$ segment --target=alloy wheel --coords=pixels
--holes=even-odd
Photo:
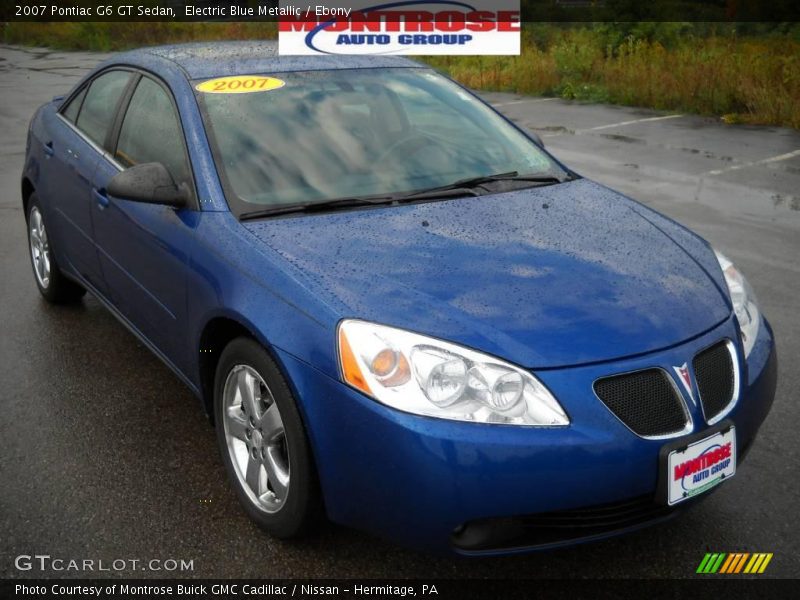
[[[275,513],[283,506],[289,490],[290,480],[289,457],[284,425],[279,408],[271,392],[258,372],[248,365],[236,365],[229,372],[223,390],[224,430],[228,451],[239,482],[255,506],[268,513]]]
[[[40,286],[45,289],[48,288],[50,282],[51,264],[50,252],[47,234],[39,208],[35,205],[31,211],[29,221],[29,229],[30,249],[35,273]]]

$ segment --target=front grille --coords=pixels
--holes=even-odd
[[[656,503],[652,496],[642,496],[624,501],[584,508],[505,518],[484,519],[468,522],[452,536],[453,545],[463,550],[476,552],[502,549],[548,547],[604,536],[654,523],[669,517],[676,512],[676,508]]]
[[[706,420],[710,420],[721,413],[732,401],[735,387],[735,380],[733,359],[726,340],[707,349],[696,355],[693,361],[693,366],[704,413]]]
[[[668,375],[662,369],[650,369],[632,373],[599,379],[594,384],[595,393],[616,416],[635,433],[642,436],[662,436],[680,432],[686,427],[687,417],[683,403]]]

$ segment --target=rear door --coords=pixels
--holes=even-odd
[[[109,196],[106,190],[110,179],[120,171],[136,164],[159,162],[165,165],[175,181],[190,190],[194,203],[194,186],[180,119],[171,94],[163,83],[147,75],[137,74],[117,121],[110,154],[98,165],[93,180],[93,218],[96,242],[111,301],[126,318],[159,349],[166,358],[182,371],[185,367],[186,295],[187,267],[194,238],[194,228],[198,214],[193,207],[177,209],[165,206],[142,203]]]
[[[100,74],[87,84],[65,104],[50,128],[51,138],[45,141],[45,158],[42,176],[42,192],[49,200],[48,207],[52,207],[57,223],[58,234],[60,238],[58,246],[73,269],[99,291],[105,292],[103,277],[94,243],[91,212],[92,202],[92,179],[103,152],[107,137],[111,131],[117,109],[133,74],[129,71],[111,70]]]

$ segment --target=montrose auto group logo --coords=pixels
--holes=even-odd
[[[705,480],[712,478],[716,474],[722,472],[729,467],[732,459],[732,443],[728,442],[724,444],[713,444],[706,449],[698,456],[688,460],[674,467],[674,480],[681,483],[684,490],[688,490],[687,479],[691,477],[691,484],[696,485],[701,483]]]
[[[518,55],[520,51],[520,15],[519,0],[472,1],[468,0],[403,0],[382,2],[378,0],[352,1],[346,6],[325,5],[301,7],[279,19],[279,53],[285,55]]]

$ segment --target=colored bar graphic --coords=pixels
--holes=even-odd
[[[728,559],[723,566],[719,571],[719,573],[727,573],[732,572],[738,562],[740,557],[740,553],[728,553]]]
[[[753,554],[750,560],[744,570],[744,573],[747,574],[753,572],[753,569],[757,569],[763,559],[763,555],[758,553]]]
[[[710,560],[711,556],[712,556],[711,553],[706,553],[703,559],[698,567],[696,571],[696,573],[706,573],[705,569]]]
[[[765,570],[767,566],[771,560],[773,556],[773,553],[767,553],[763,562],[762,562],[760,567],[758,571],[759,574],[764,573]]]
[[[738,574],[742,569],[746,560],[749,557],[749,553],[745,553],[740,555],[740,560],[736,563],[735,572],[734,570],[730,571]]]
[[[726,555],[725,553],[720,553],[714,564],[711,568],[709,572],[712,573],[716,573],[721,565]]]
[[[744,573],[750,573],[752,570],[754,565],[761,561],[759,561],[760,554],[752,554],[754,555],[750,557],[750,561],[746,564],[748,565],[744,568]]]
[[[727,558],[723,564],[721,570],[720,568],[720,573],[726,573],[730,567],[736,555],[734,554],[728,554]]]
[[[747,574],[762,574],[773,557],[773,553],[706,553],[704,557],[697,568],[696,573],[703,574],[738,574],[742,573]]]

